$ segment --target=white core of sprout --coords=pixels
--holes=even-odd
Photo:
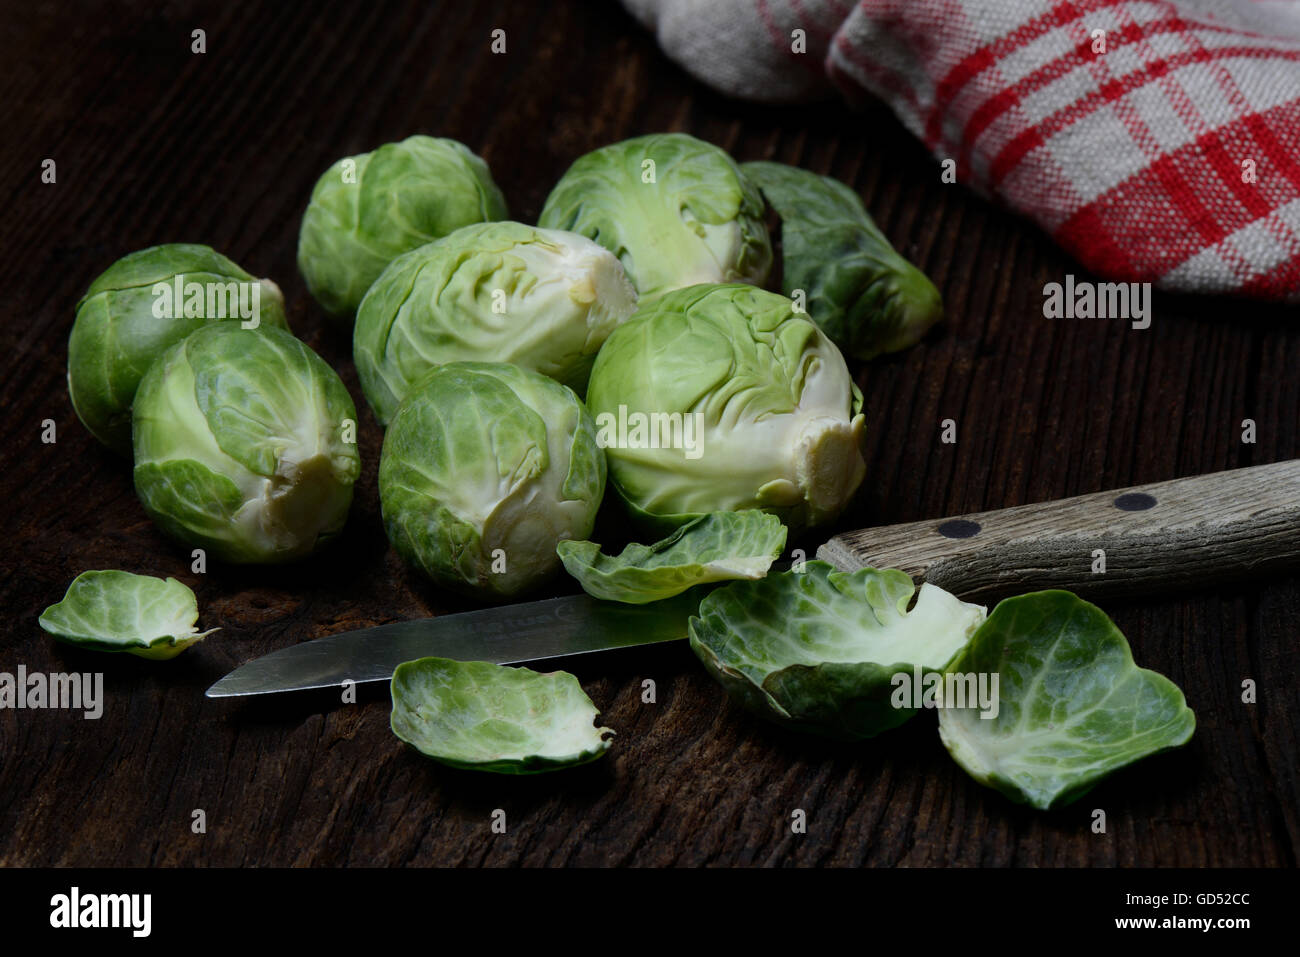
[[[331,460],[319,450],[300,459],[293,457],[295,453],[287,450],[281,457],[276,476],[268,479],[258,476],[244,486],[245,504],[235,516],[236,523],[253,536],[273,542],[279,547],[293,547],[296,543],[313,543],[326,526],[324,520],[335,514],[329,503],[339,494]],[[295,454],[303,454],[301,447]]]
[[[536,229],[540,241],[516,245],[510,252],[534,279],[522,292],[525,308],[536,318],[532,324],[537,334],[552,342],[557,334],[579,327],[567,319],[574,315],[581,320],[582,338],[567,333],[564,338],[571,341],[565,352],[594,355],[614,328],[635,312],[637,295],[617,257],[594,242],[576,234],[558,230]],[[533,349],[531,338],[524,334],[513,350],[516,355],[527,356]]]
[[[856,489],[865,473],[865,465],[860,451],[864,419],[860,414],[850,422],[823,416],[806,420],[795,444],[794,460],[797,484],[812,510],[815,521],[818,516],[835,514],[847,503],[848,493]]]
[[[758,282],[766,277],[742,273],[732,265],[738,261],[743,247],[743,233],[739,224],[734,221],[721,224],[703,224],[693,221],[690,226],[702,237],[705,247],[713,258],[710,269],[702,261],[696,275],[687,275],[673,288],[682,288],[701,283],[714,283],[738,281]]]

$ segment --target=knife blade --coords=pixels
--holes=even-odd
[[[303,642],[277,650],[240,666],[211,686],[205,694],[214,698],[244,696],[337,687],[349,680],[357,684],[389,680],[398,663],[428,656],[509,664],[532,663],[619,648],[654,644],[686,638],[688,618],[698,609],[701,594],[696,588],[675,597],[641,606],[598,600],[582,594],[427,618],[394,622]]]
[[[1085,594],[1152,593],[1300,565],[1300,459],[957,517],[860,530],[835,536],[816,553],[844,571],[867,566],[902,568],[919,583],[926,579],[968,600],[985,601],[1039,588],[1067,588]],[[521,664],[681,639],[707,585],[670,599],[645,605],[627,605],[576,595],[417,620],[397,622],[295,644],[246,663],[207,690],[209,698],[254,695],[389,680],[397,663],[427,656]]]

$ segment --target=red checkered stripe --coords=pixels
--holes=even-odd
[[[860,85],[888,102],[903,121],[940,159],[955,159],[959,178],[1036,220],[1087,267],[1106,278],[1143,281],[1186,292],[1228,292],[1270,299],[1300,300],[1300,41],[1258,35],[1190,18],[1169,0],[1000,0],[864,0],[851,11],[833,38],[826,67],[840,86]],[[1093,52],[1093,30],[1105,30],[1106,53]],[[1255,182],[1242,181],[1245,160],[1254,162]]]

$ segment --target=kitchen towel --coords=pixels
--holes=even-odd
[[[1300,3],[1283,0],[868,0],[855,4],[840,0],[622,0],[671,57],[701,80],[730,95],[771,102],[808,100],[837,89],[853,100],[866,92],[887,102],[905,126],[965,183],[1037,222],[1086,267],[1108,280],[1147,281],[1176,292],[1222,293],[1300,302]]]

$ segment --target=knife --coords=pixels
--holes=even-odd
[[[1300,459],[950,518],[859,530],[835,536],[817,550],[817,557],[847,571],[867,566],[901,568],[917,582],[929,581],[967,600],[985,601],[1040,588],[1063,588],[1089,595],[1149,594],[1300,567]],[[582,594],[417,620],[390,623],[292,645],[246,663],[208,688],[208,697],[234,697],[388,681],[399,663],[428,655],[518,665],[686,638],[688,618],[697,610],[704,585],[672,598],[641,606],[602,601]]]

